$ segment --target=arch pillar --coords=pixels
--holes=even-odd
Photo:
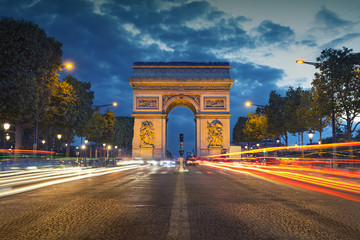
[[[196,126],[196,151],[198,156],[202,156],[219,155],[222,149],[230,149],[230,114],[198,114],[195,116]],[[220,121],[223,127],[222,130],[222,137],[223,139],[221,145],[217,145],[211,146],[208,139],[212,137],[209,134],[209,125],[214,121]]]
[[[146,159],[166,159],[166,140],[167,132],[166,134],[167,114],[159,114],[131,114],[134,118],[134,129],[133,148],[132,153],[133,157],[140,157]],[[141,137],[136,137],[141,135],[141,129],[144,122],[148,122],[152,123],[153,131],[153,140],[152,144],[143,144]]]

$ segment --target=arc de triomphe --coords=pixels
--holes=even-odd
[[[135,62],[133,65],[133,78],[129,78],[129,82],[133,90],[133,106],[134,128],[133,147],[132,151],[133,157],[141,157],[145,159],[166,159],[167,129],[167,117],[170,111],[178,106],[184,106],[190,109],[194,113],[195,119],[195,128],[196,156],[207,156],[221,153],[222,149],[229,149],[230,145],[230,89],[234,81],[230,76],[230,63],[222,62]]]

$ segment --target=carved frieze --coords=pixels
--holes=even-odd
[[[134,78],[230,78],[229,68],[159,68],[153,67],[155,68],[134,68]]]
[[[154,130],[153,123],[150,121],[143,121],[140,128],[140,137],[141,141],[140,142],[140,147],[154,147]]]
[[[204,109],[225,109],[226,107],[226,97],[204,97]]]
[[[218,120],[213,120],[211,123],[207,122],[208,135],[207,138],[209,145],[207,146],[212,147],[220,147],[222,146],[223,138],[223,124]]]
[[[173,98],[178,96],[191,98],[199,107],[200,105],[200,95],[163,95],[162,102],[163,100],[163,106],[166,106],[168,101]]]
[[[136,108],[139,109],[158,109],[159,107],[159,98],[157,97],[136,97]]]

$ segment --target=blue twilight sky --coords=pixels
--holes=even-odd
[[[271,89],[283,93],[289,86],[309,88],[315,71],[314,67],[309,65],[297,65],[294,61],[300,58],[313,62],[324,48],[351,48],[356,52],[360,52],[360,0],[271,0],[212,0],[202,1],[180,0],[0,0],[0,16],[19,18],[34,22],[44,29],[48,35],[63,43],[63,61],[72,60],[77,68],[70,74],[82,81],[89,81],[95,94],[94,104],[100,105],[117,101],[120,106],[112,109],[116,116],[132,116],[132,90],[127,80],[132,76],[132,64],[136,61],[203,61],[207,62],[224,61],[231,62],[231,77],[236,79],[231,91],[231,127],[235,124],[239,116],[246,116],[248,112],[256,110],[244,108],[244,102],[249,99],[258,104],[266,104]],[[191,151],[194,147],[194,116],[189,109],[177,107],[169,114],[168,143],[171,153],[176,154],[178,146],[178,133],[185,132],[185,151]],[[68,73],[61,73],[63,77]]]

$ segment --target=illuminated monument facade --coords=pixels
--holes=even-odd
[[[176,107],[181,106],[188,107],[194,114],[195,128],[196,156],[203,156],[220,154],[222,150],[230,148],[230,98],[229,100],[230,89],[234,81],[230,76],[230,68],[229,63],[219,62],[135,62],[133,65],[133,78],[129,78],[129,82],[133,90],[133,108],[134,126],[133,149],[132,148],[133,157],[141,157],[145,159],[165,159],[167,146],[167,117],[170,111]]]

